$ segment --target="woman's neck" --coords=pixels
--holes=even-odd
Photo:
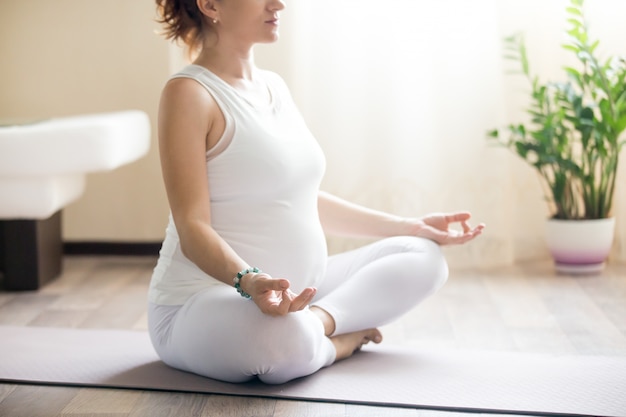
[[[232,48],[204,47],[193,63],[195,64],[206,67],[218,76],[231,84],[235,84],[242,81],[252,81],[256,67],[254,63],[254,57],[252,48],[243,51],[239,51]]]
[[[257,76],[257,69],[254,63],[253,54],[251,49],[245,53],[238,53],[233,50],[228,50],[221,48],[204,48],[199,55],[194,61],[194,64],[202,66],[208,69],[238,91],[240,95],[244,97],[250,102],[264,105],[271,103],[272,97],[267,85],[262,77]]]

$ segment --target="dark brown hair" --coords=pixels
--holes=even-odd
[[[187,47],[190,54],[198,51],[202,46],[203,31],[205,30],[204,16],[197,7],[196,0],[155,0],[157,7],[157,22],[161,23],[164,27],[162,34],[166,39],[184,43]]]

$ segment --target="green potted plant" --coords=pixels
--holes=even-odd
[[[567,40],[561,47],[574,54],[577,60],[577,67],[564,67],[565,80],[558,82],[542,82],[531,72],[523,36],[515,35],[505,39],[506,57],[520,64],[522,73],[531,85],[530,105],[527,109],[530,121],[491,131],[488,135],[489,139],[507,147],[533,167],[539,173],[550,208],[550,217],[547,224],[547,243],[555,261],[556,271],[570,273],[591,273],[601,271],[613,244],[614,220],[611,213],[615,192],[619,153],[626,142],[622,135],[626,127],[626,60],[622,57],[611,57],[601,60],[597,54],[599,42],[590,38],[583,10],[583,0],[571,0],[567,10],[568,21]]]

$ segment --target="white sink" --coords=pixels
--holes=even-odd
[[[132,110],[52,119],[29,124],[0,126],[0,219],[45,219],[82,195],[85,184],[85,173],[111,170],[140,158],[146,154],[150,146],[150,124],[148,116],[144,112]]]
[[[150,125],[148,116],[140,111],[123,111],[61,118],[26,124],[0,125],[0,269],[1,286],[7,290],[36,290],[59,274],[62,268],[61,209],[81,196],[84,190],[86,173],[111,170],[140,158],[146,154],[150,145]]]

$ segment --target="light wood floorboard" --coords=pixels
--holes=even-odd
[[[555,275],[549,262],[537,262],[497,269],[451,271],[450,279],[442,290],[394,324],[382,328],[386,343],[416,346],[590,355],[626,355],[626,265],[611,264],[601,275],[586,277]],[[411,409],[224,396],[126,390],[0,384],[0,417],[62,416],[67,417],[158,417],[162,416],[253,417],[430,417],[476,416],[480,414]],[[39,291],[18,293],[0,291],[0,324],[24,326],[135,329],[146,329],[146,293],[155,259],[150,257],[75,257],[65,257],[63,275]]]

